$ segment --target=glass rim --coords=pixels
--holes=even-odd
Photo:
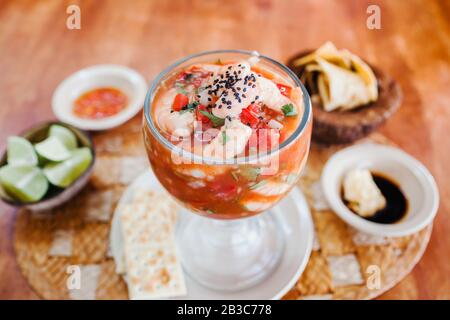
[[[172,152],[176,152],[176,154],[199,162],[193,163],[205,163],[215,165],[226,165],[249,164],[255,161],[260,161],[265,158],[272,156],[280,152],[301,136],[306,127],[311,116],[311,104],[310,97],[305,87],[294,72],[283,64],[269,57],[262,55],[255,51],[241,50],[214,50],[210,51],[204,51],[194,54],[189,55],[173,63],[167,67],[153,80],[150,88],[147,93],[144,103],[144,116],[147,124],[155,138],[168,149]],[[183,149],[175,145],[165,138],[157,128],[151,116],[151,100],[162,79],[180,65],[192,59],[204,56],[223,53],[224,54],[242,54],[257,57],[273,64],[287,73],[297,86],[302,90],[304,110],[302,118],[297,128],[288,138],[275,148],[268,151],[263,154],[257,154],[249,156],[244,156],[228,159],[221,159],[205,157]]]

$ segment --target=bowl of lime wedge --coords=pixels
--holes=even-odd
[[[0,198],[5,202],[13,206],[26,208],[33,211],[49,210],[66,202],[78,193],[87,183],[92,173],[95,160],[95,151],[92,140],[88,134],[67,124],[60,122],[48,122],[37,125],[17,136],[8,137],[6,151],[0,160]]]

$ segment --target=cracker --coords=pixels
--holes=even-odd
[[[70,289],[69,294],[70,298],[74,300],[92,300],[96,299],[96,293],[98,281],[100,275],[101,269],[100,265],[94,264],[96,265],[87,265],[79,266],[80,270],[80,289]]]
[[[49,255],[51,256],[70,257],[72,254],[72,242],[73,234],[72,230],[56,230],[54,233],[53,239],[49,251]]]
[[[313,251],[311,254],[310,259],[302,275],[297,283],[296,287],[301,295],[314,295],[327,294],[332,292],[333,288],[332,283],[332,279],[330,271],[326,260],[319,252]]]
[[[147,299],[164,298],[176,296],[182,296],[186,294],[186,289],[181,267],[177,259],[175,247],[172,240],[168,245],[159,245],[161,244],[141,246],[138,248],[129,249],[126,255],[127,272],[129,293],[131,299]]]
[[[137,190],[133,200],[122,208],[121,216],[122,230],[124,241],[125,265],[130,299],[147,299],[164,298],[176,296],[182,296],[186,294],[186,289],[181,266],[178,260],[174,243],[173,234],[177,208],[173,200],[165,193],[158,193],[146,190]]]
[[[354,254],[346,254],[348,255],[334,256],[328,256],[327,259],[330,270],[332,275],[333,285],[336,287],[352,285],[363,284],[364,282],[361,274],[359,262]]]
[[[325,211],[318,213],[313,211],[313,216],[322,252],[325,256],[334,255],[342,255],[355,252],[355,247],[346,224],[341,220],[331,211]]]

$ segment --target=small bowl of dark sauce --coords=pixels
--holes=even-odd
[[[402,191],[400,186],[397,182],[383,174],[376,172],[370,172],[374,182],[382,194],[386,201],[386,205],[381,209],[377,210],[373,215],[363,218],[369,221],[384,224],[392,224],[401,221],[406,215],[408,211],[408,201]],[[344,196],[344,190],[342,187],[341,198],[344,203],[350,210],[356,214],[359,214],[354,211],[350,205],[349,201],[346,200]]]
[[[417,232],[431,223],[437,211],[439,202],[439,193],[434,179],[427,169],[417,160],[399,149],[382,145],[372,144],[362,144],[346,148],[333,155],[328,161],[323,171],[321,181],[325,196],[331,208],[340,218],[353,227],[367,233],[382,236],[403,236]],[[370,215],[364,217],[357,213],[352,205],[344,197],[343,181],[346,173],[356,168],[369,170],[375,184],[385,199],[385,206]]]

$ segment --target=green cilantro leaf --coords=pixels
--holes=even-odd
[[[293,104],[291,103],[290,103],[281,107],[282,110],[285,116],[293,116],[297,115],[297,113]]]
[[[223,125],[225,123],[225,119],[217,117],[210,113],[204,110],[199,110],[201,114],[202,114],[209,118],[212,122],[214,126],[214,127],[218,127]]]

